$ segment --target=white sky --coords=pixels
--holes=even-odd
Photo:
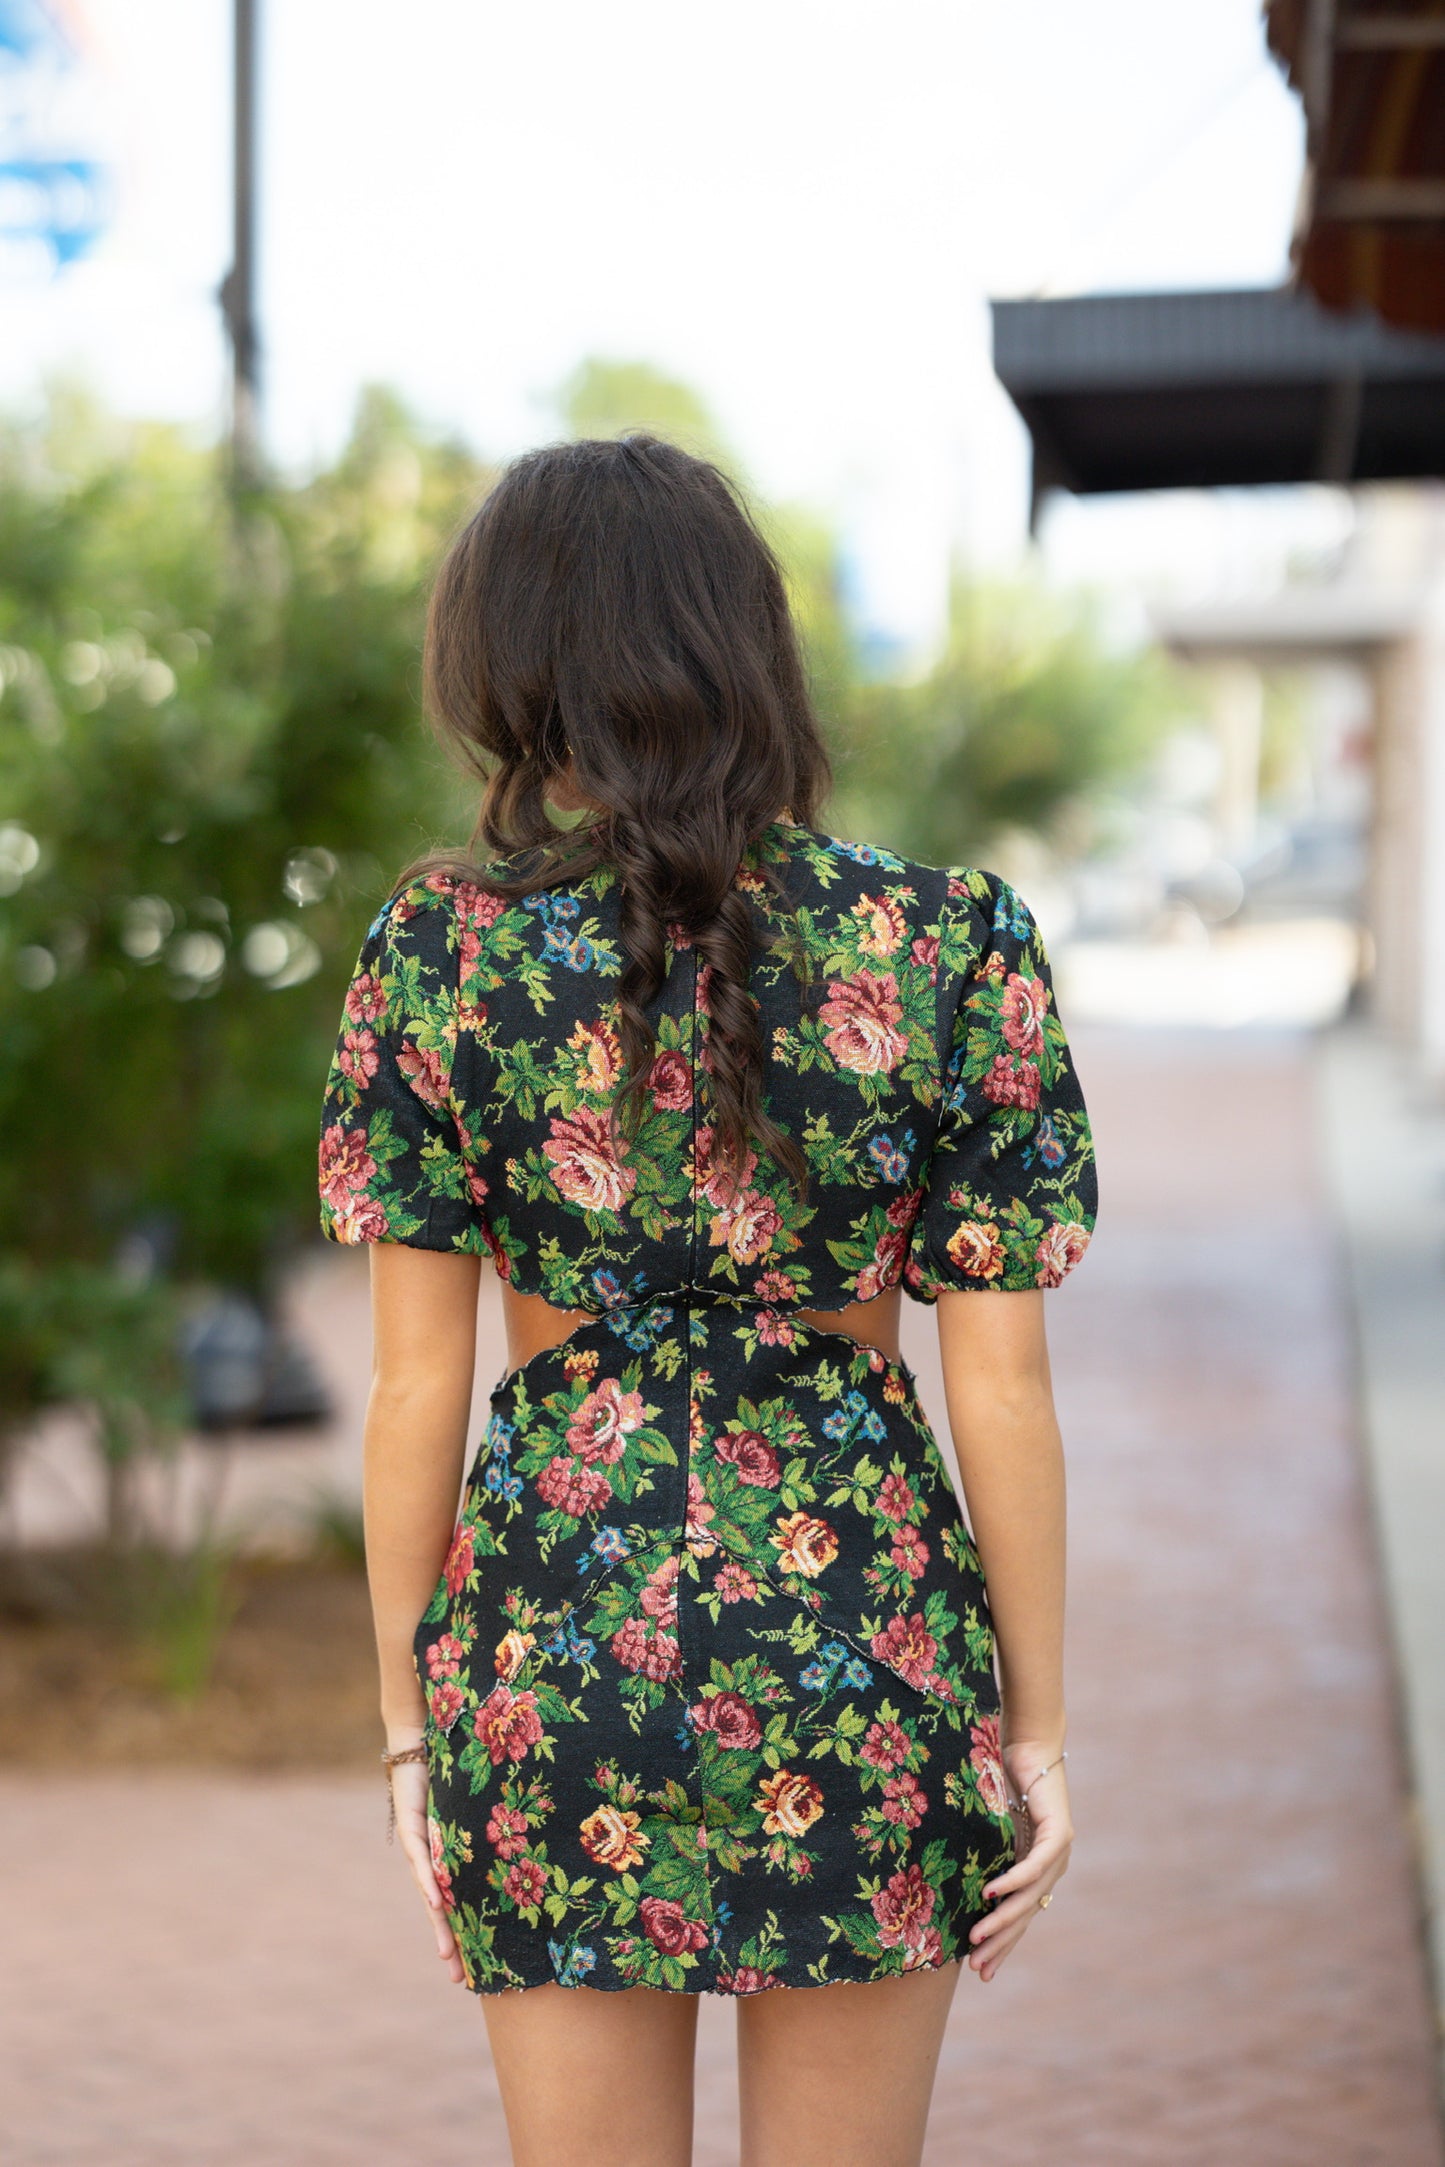
[[[990,368],[985,295],[1269,283],[1283,276],[1301,149],[1298,107],[1263,50],[1257,0],[741,0],[586,0],[264,0],[262,293],[267,441],[288,464],[326,456],[344,435],[358,384],[380,378],[494,455],[553,434],[547,395],[584,353],[649,360],[700,389],[765,493],[808,498],[844,519],[868,611],[882,628],[918,640],[935,628],[949,547],[991,564],[1017,555],[1025,517],[1026,439]],[[71,0],[89,30],[90,110],[116,171],[116,221],[96,255],[54,279],[15,253],[0,259],[0,399],[24,398],[47,368],[76,366],[125,409],[219,422],[225,366],[213,296],[229,255],[229,0]],[[1055,572],[1128,578],[1168,566],[1193,585],[1239,557],[1240,512],[1196,496],[1062,506],[1045,536]],[[1253,553],[1311,519],[1308,493],[1261,501],[1243,522]]]

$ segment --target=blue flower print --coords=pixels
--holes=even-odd
[[[591,1947],[575,1945],[568,1946],[554,1940],[548,1940],[548,1951],[554,1970],[557,1983],[565,1987],[579,1986],[586,1974],[591,1972],[596,1963],[596,1953]]]
[[[868,1153],[881,1179],[894,1185],[906,1179],[911,1163],[911,1155],[916,1146],[916,1135],[909,1129],[897,1143],[888,1135],[882,1133],[869,1141]]]
[[[1041,1116],[1038,1128],[1025,1154],[1025,1165],[1031,1164],[1034,1156],[1051,1170],[1058,1168],[1067,1159],[1067,1151],[1058,1134],[1050,1117],[1046,1114]]]
[[[1017,893],[1005,883],[1000,883],[993,919],[993,933],[1011,935],[1015,940],[1026,941],[1032,936],[1034,928]]]

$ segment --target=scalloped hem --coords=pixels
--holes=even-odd
[[[788,1979],[775,1975],[763,1985],[743,1991],[714,1985],[674,1986],[647,1981],[593,1980],[561,1981],[553,1974],[512,1984],[485,1984],[466,1981],[469,1991],[479,1998],[496,1998],[508,1994],[525,1993],[550,1984],[569,1992],[621,1993],[644,1989],[659,1993],[733,2000],[752,1998],[767,1992],[812,1990],[847,1985],[878,1985],[966,1965],[967,1950],[935,1961],[917,1964],[903,1971],[844,1974],[821,1980],[807,1977]]]

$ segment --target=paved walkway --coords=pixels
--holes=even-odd
[[[1110,1034],[1077,1042],[1101,1140],[1105,1214],[1093,1257],[1051,1303],[1052,1335],[1071,1464],[1071,1772],[1081,1841],[1061,1896],[990,1986],[962,1979],[935,2102],[929,2167],[1442,2167],[1419,1908],[1404,1824],[1398,1717],[1350,1397],[1342,1278],[1317,1176],[1307,1041]],[[148,1777],[0,1783],[0,1915],[6,1920],[0,2022],[6,2158],[19,2167],[349,2167],[425,2158],[431,2167],[502,2167],[507,2153],[477,2009],[440,1980],[399,1861],[384,1849],[381,1783]],[[697,2167],[735,2162],[727,2005],[705,2004]],[[912,1357],[925,1370],[927,1318],[918,1312]]]

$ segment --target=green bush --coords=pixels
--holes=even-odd
[[[321,1080],[358,934],[404,857],[457,823],[456,786],[417,716],[418,652],[425,581],[440,541],[483,484],[482,470],[450,446],[427,444],[387,399],[370,396],[338,466],[307,486],[261,492],[236,520],[219,489],[214,458],[168,428],[113,429],[73,402],[61,403],[42,439],[12,431],[0,438],[0,822],[0,1133],[0,1222],[34,1262],[107,1262],[125,1238],[148,1233],[169,1271],[252,1285],[314,1220],[309,1174]]]

